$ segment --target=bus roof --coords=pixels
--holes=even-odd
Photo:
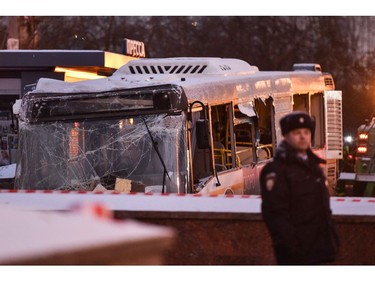
[[[263,98],[280,93],[286,94],[293,92],[321,92],[327,89],[334,89],[333,79],[330,74],[317,71],[259,71],[256,66],[252,66],[243,60],[219,58],[166,58],[164,59],[142,59],[131,61],[120,68],[111,77],[100,79],[83,81],[70,83],[52,79],[41,78],[38,82],[35,92],[51,93],[64,93],[101,92],[170,84],[178,85],[184,88],[188,100],[199,100],[203,102],[209,102],[226,99],[230,100],[252,98],[256,97]]]

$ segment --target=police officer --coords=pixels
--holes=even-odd
[[[334,261],[338,246],[338,239],[332,221],[329,196],[322,168],[319,165],[326,162],[311,151],[310,145],[315,129],[315,121],[306,112],[296,111],[284,116],[280,121],[281,132],[284,138],[276,150],[275,156],[262,170],[260,178],[262,197],[262,216],[271,235],[275,254],[278,264],[320,264]]]

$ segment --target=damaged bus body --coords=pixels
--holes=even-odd
[[[287,72],[261,71],[245,62],[237,59],[205,58],[170,58],[166,59],[141,59],[130,62],[115,72],[111,77],[95,80],[70,83],[49,79],[40,79],[33,90],[23,97],[18,113],[19,123],[19,154],[14,188],[21,189],[82,190],[91,191],[99,185],[109,190],[147,192],[218,194],[260,194],[258,176],[263,166],[272,156],[277,144],[282,138],[278,124],[281,117],[294,110],[305,110],[315,117],[317,126],[313,146],[315,152],[327,160],[326,173],[332,187],[335,185],[338,161],[342,156],[341,91],[335,91],[332,76],[317,69],[317,65],[295,65],[296,70]]]

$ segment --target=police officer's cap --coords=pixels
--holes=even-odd
[[[285,135],[291,131],[297,129],[302,128],[306,128],[310,130],[313,137],[315,130],[315,121],[308,113],[301,111],[295,111],[286,115],[280,119],[280,124],[282,135]]]

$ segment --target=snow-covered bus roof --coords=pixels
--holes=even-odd
[[[220,58],[163,58],[161,59],[142,59],[131,61],[120,68],[112,76],[107,78],[69,83],[57,80],[41,78],[38,82],[35,92],[46,93],[65,93],[70,94],[86,92],[91,92],[95,93],[102,92],[170,84],[178,85],[184,88],[188,100],[200,100],[205,103],[218,98],[215,93],[221,93],[223,99],[233,100],[248,97],[259,97],[272,96],[276,93],[285,93],[297,92],[301,93],[312,92],[322,92],[329,87],[334,88],[333,78],[328,74],[317,71],[259,71],[256,66],[252,66],[243,60]]]

